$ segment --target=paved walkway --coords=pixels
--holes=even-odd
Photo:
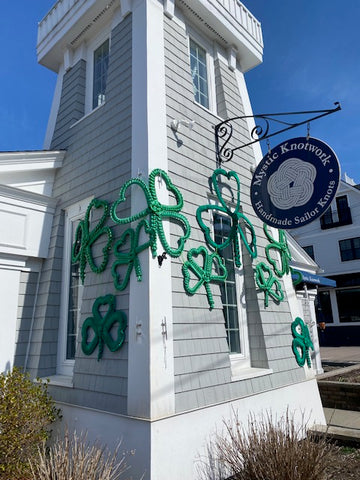
[[[343,363],[360,363],[360,346],[354,346],[352,347],[320,347],[320,353],[322,362]]]

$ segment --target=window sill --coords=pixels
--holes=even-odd
[[[232,375],[231,381],[236,381],[250,379],[263,376],[272,374],[274,370],[270,369],[258,368],[253,368],[249,367],[251,368],[246,368],[239,370],[236,374]]]
[[[49,385],[54,386],[59,386],[69,388],[73,388],[73,378],[72,376],[64,375],[51,375],[53,376],[46,377],[49,381]],[[44,379],[45,380],[45,376]]]
[[[80,119],[76,121],[69,127],[70,129],[74,127],[90,116],[95,112],[102,108],[105,105],[106,101],[103,102],[105,103],[103,103],[97,107],[84,114]]]

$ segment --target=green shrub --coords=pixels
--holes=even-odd
[[[47,391],[47,384],[39,380],[35,384],[28,375],[21,372],[18,368],[14,367],[12,371],[0,374],[0,479],[12,480],[26,478],[30,470],[29,461],[38,454],[38,448],[49,435],[49,425],[57,419],[60,415]]]
[[[127,455],[119,455],[119,446],[113,453],[109,449],[96,444],[91,444],[87,442],[86,434],[79,435],[74,431],[71,435],[67,430],[63,439],[58,440],[53,443],[50,448],[46,448],[45,441],[39,451],[39,455],[31,462],[32,480],[117,480],[129,478],[128,476],[124,477],[129,468],[126,462]]]

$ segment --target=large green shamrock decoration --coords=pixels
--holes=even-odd
[[[256,265],[255,278],[257,284],[260,289],[264,291],[265,295],[265,307],[268,307],[269,300],[269,296],[273,298],[275,301],[280,303],[284,298],[284,294],[281,288],[280,282],[275,278],[270,268],[263,262],[261,262]]]
[[[108,346],[109,350],[113,352],[117,351],[122,345],[125,339],[125,330],[127,326],[127,320],[124,312],[115,310],[115,297],[109,293],[107,296],[97,298],[94,303],[92,309],[93,316],[86,319],[82,326],[82,343],[81,343],[84,354],[91,355],[97,346],[99,347],[98,356],[98,362],[103,355],[104,344]],[[111,333],[112,328],[117,324],[117,338],[114,340]],[[104,306],[109,308],[103,317],[100,312],[100,308]],[[89,333],[94,337],[89,341]]]
[[[309,351],[310,347],[314,351],[314,347],[310,337],[310,335],[308,327],[300,317],[298,317],[291,323],[291,329],[294,339],[292,343],[292,349],[297,361],[298,365],[302,367],[306,361],[309,368],[311,367],[311,361]],[[300,325],[300,332],[297,330]]]
[[[109,204],[105,201],[94,198],[90,203],[85,214],[84,219],[79,222],[75,234],[75,240],[72,247],[71,257],[73,263],[79,262],[80,266],[80,277],[83,285],[85,277],[85,271],[86,263],[88,263],[91,270],[95,273],[100,273],[104,271],[108,261],[112,240],[112,232],[110,227],[105,227],[104,224],[109,214]],[[107,236],[107,240],[105,245],[102,250],[103,254],[103,260],[99,266],[96,265],[92,254],[92,248],[95,242],[102,236]],[[103,213],[100,219],[94,229],[90,230],[90,215],[93,208],[98,209],[103,209]]]
[[[143,219],[137,225],[136,229],[129,228],[124,232],[114,246],[114,253],[117,258],[117,260],[113,263],[111,271],[114,281],[115,288],[119,290],[124,290],[128,284],[132,270],[134,269],[139,282],[142,278],[142,272],[138,254],[149,247],[154,242],[156,235],[155,231],[150,227],[147,221]],[[118,267],[127,264],[128,266],[124,279],[120,281],[117,271]],[[139,245],[139,237],[142,230],[148,235],[148,241]],[[127,242],[129,239],[130,245],[130,249],[127,253],[120,250]]]
[[[286,233],[282,230],[278,230],[279,234],[279,239],[277,242],[270,234],[267,226],[264,222],[263,228],[266,235],[270,243],[265,247],[265,251],[268,262],[272,265],[274,271],[278,277],[282,277],[285,274],[289,274],[290,270],[289,262],[291,261],[291,255],[289,247],[287,242]],[[272,249],[280,254],[281,269],[278,268],[278,260],[273,258],[270,253]]]
[[[207,243],[216,249],[222,250],[232,243],[235,263],[237,267],[241,267],[239,235],[251,257],[254,258],[257,256],[256,237],[253,225],[241,211],[240,200],[240,181],[238,175],[233,171],[226,172],[224,169],[218,168],[213,172],[212,179],[212,183],[220,205],[203,205],[197,208],[196,217],[199,224],[204,233]],[[211,230],[204,222],[202,216],[203,212],[209,212],[220,213],[230,218],[231,227],[228,235],[224,242],[218,243],[213,239]],[[218,178],[221,174],[229,180],[234,179],[236,183],[236,197],[235,206],[232,210],[222,195],[219,185]],[[249,229],[252,237],[250,243],[247,241],[244,228]]]
[[[186,292],[192,295],[196,293],[199,288],[204,285],[210,307],[210,311],[214,306],[214,302],[210,286],[210,282],[217,281],[224,281],[227,277],[227,271],[222,259],[217,253],[209,253],[205,247],[201,246],[198,248],[194,248],[189,251],[187,255],[187,260],[183,265],[184,287]],[[190,284],[190,270],[194,273],[198,280],[191,288]],[[199,265],[195,259],[201,256],[202,258],[202,265]],[[214,268],[220,273],[216,274],[212,273]]]
[[[148,186],[141,178],[133,178],[124,184],[119,193],[119,197],[114,203],[111,208],[111,217],[115,223],[122,224],[130,223],[146,217],[150,215],[150,226],[156,233],[165,251],[172,257],[177,257],[182,253],[186,241],[190,234],[190,225],[185,216],[179,213],[183,206],[183,198],[178,188],[173,185],[167,173],[160,169],[154,169],[149,176]],[[119,218],[116,211],[119,204],[125,201],[127,190],[133,185],[138,185],[144,193],[147,203],[147,207],[143,210],[129,217]],[[169,244],[164,233],[163,220],[167,220],[175,222],[180,225],[185,234],[177,240],[178,248],[172,248]],[[165,205],[158,201],[155,185],[155,178],[161,178],[165,183],[167,190],[175,196],[176,205]],[[150,245],[154,258],[157,254],[157,243],[155,238]]]

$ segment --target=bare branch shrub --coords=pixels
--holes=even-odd
[[[66,430],[64,438],[55,443],[48,449],[45,444],[39,449],[38,460],[31,462],[32,480],[125,480],[130,478],[125,476],[130,467],[127,463],[127,456],[125,453],[121,455],[119,451],[120,445],[112,452],[106,447],[101,446],[97,443],[93,444],[88,443],[86,434],[70,433]]]
[[[326,480],[325,470],[331,460],[333,450],[324,437],[316,441],[307,432],[307,426],[304,420],[298,427],[292,416],[287,413],[277,421],[269,414],[265,415],[258,419],[251,415],[246,426],[238,421],[238,415],[234,413],[233,419],[224,423],[225,429],[223,434],[217,434],[213,442],[208,445],[208,457],[201,467],[201,478],[209,480],[221,480],[229,478],[236,480]]]

